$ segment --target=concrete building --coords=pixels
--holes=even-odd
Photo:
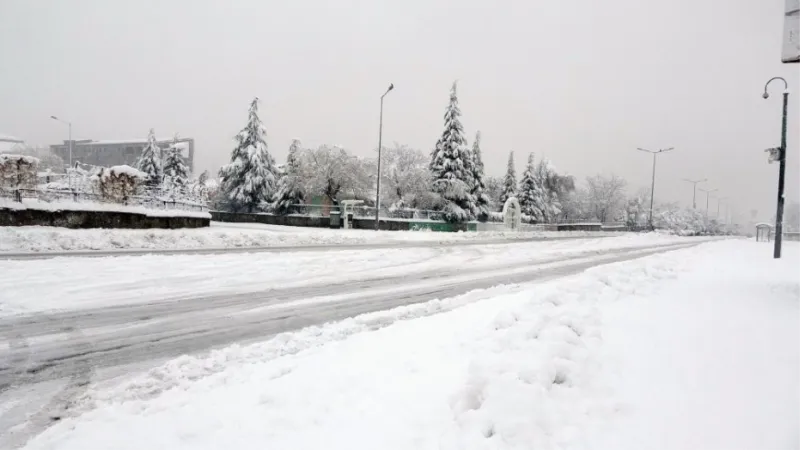
[[[78,162],[85,164],[108,167],[118,165],[127,165],[135,167],[140,156],[147,143],[147,139],[135,139],[131,140],[106,140],[102,141],[86,140],[73,140],[72,157],[73,163]],[[178,144],[182,151],[184,160],[190,172],[194,172],[193,160],[194,156],[194,138],[178,138]],[[51,151],[68,163],[69,159],[69,141],[65,140],[62,144],[50,145]],[[157,144],[163,150],[167,149],[174,139],[158,139]]]

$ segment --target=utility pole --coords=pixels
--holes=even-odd
[[[682,179],[685,181],[693,184],[693,199],[692,203],[693,209],[696,209],[696,198],[697,184],[700,183],[708,181],[707,179],[694,180],[688,179]]]
[[[652,170],[651,191],[651,195],[649,217],[649,225],[651,230],[654,230],[653,219],[654,190],[655,183],[656,163],[656,158],[658,154],[670,151],[674,149],[673,147],[664,149],[660,149],[656,151],[653,151],[641,148],[637,148],[637,150],[650,153],[653,155],[653,166]]]
[[[775,231],[774,258],[778,260],[781,256],[784,203],[785,169],[786,161],[786,150],[787,146],[786,141],[789,91],[787,81],[781,77],[773,77],[765,84],[764,89],[763,98],[768,100],[769,96],[767,89],[770,83],[775,80],[782,80],[784,85],[782,115],[781,142],[777,152],[777,156],[779,163],[779,169],[778,192]]]
[[[728,199],[726,198],[728,197],[717,197],[717,212],[716,216],[719,221],[720,213],[720,203]]]
[[[57,121],[68,125],[68,137],[69,159],[69,169],[73,169],[72,168],[73,160],[73,144],[71,128],[71,122],[63,120],[51,114],[50,118]],[[66,173],[68,174],[68,182],[71,188],[73,184],[71,183],[72,179],[70,170]]]
[[[706,193],[706,215],[705,213],[706,218],[706,222],[708,222],[709,210],[709,202],[710,194],[719,190],[717,188],[709,190],[706,190],[701,188],[699,190]]]
[[[381,181],[381,164],[382,142],[382,127],[383,105],[384,98],[394,87],[391,82],[386,92],[380,97],[380,108],[379,131],[378,152],[377,175],[377,184],[375,208],[375,230],[379,230],[380,195]]]

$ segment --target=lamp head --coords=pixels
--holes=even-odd
[[[765,91],[762,96],[764,99],[768,99],[769,97],[769,95],[767,91],[765,89]]]

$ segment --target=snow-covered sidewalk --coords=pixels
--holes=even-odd
[[[59,422],[27,444],[27,449],[263,449],[535,449],[560,448],[655,449],[798,448],[798,319],[800,246],[787,242],[784,259],[774,261],[769,246],[749,241],[729,240],[591,269],[583,274],[533,286],[520,292],[495,287],[494,298],[473,303],[457,298],[416,305],[277,336],[262,344],[218,350],[205,357],[182,357],[139,377],[113,387],[93,388],[77,407],[88,412]],[[467,305],[445,313],[425,316],[424,312],[463,302]]]
[[[594,232],[475,232],[446,233],[425,231],[404,231],[342,230],[249,224],[231,224],[214,222],[210,228],[169,230],[163,229],[136,230],[122,229],[70,229],[54,227],[0,227],[0,252],[51,252],[81,250],[106,250],[139,249],[159,250],[179,249],[265,247],[311,245],[335,245],[408,242],[449,243],[488,240],[504,241],[522,239],[554,237],[612,236],[620,233]]]

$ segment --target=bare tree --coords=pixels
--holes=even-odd
[[[613,174],[609,176],[596,175],[592,177],[587,177],[586,181],[587,185],[587,197],[588,209],[594,217],[601,222],[607,222],[614,219],[619,211],[625,199],[624,189],[627,184],[625,180]]]
[[[391,148],[383,148],[382,160],[384,165],[382,182],[386,188],[382,193],[385,203],[395,208],[411,207],[418,208],[422,198],[430,189],[430,172],[428,168],[428,158],[422,151],[403,145],[396,144]]]
[[[304,190],[308,195],[323,195],[330,199],[332,203],[337,204],[341,195],[353,198],[361,198],[368,199],[373,191],[374,178],[371,161],[362,160],[349,154],[346,150],[337,146],[323,145],[318,148],[303,151],[302,176],[305,185]]]

